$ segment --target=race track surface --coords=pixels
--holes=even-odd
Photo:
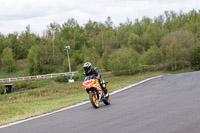
[[[150,80],[146,82],[121,92],[110,96],[112,105],[106,106],[102,103],[100,109],[94,109],[90,103],[57,113],[18,124],[10,126],[4,128],[0,128],[0,133],[200,133],[200,71],[194,72],[164,76]]]

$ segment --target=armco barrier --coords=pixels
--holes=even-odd
[[[71,72],[70,74],[70,72],[62,73],[56,73],[52,74],[40,75],[30,76],[22,77],[10,78],[0,79],[0,82],[7,82],[18,81],[32,79],[47,78],[51,78],[56,77],[60,75],[66,75],[64,76],[71,75],[71,73],[73,77],[75,75],[79,72],[76,71],[75,72]]]

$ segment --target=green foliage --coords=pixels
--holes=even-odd
[[[40,62],[36,60],[35,59],[33,63],[29,65],[29,71],[30,75],[37,75],[42,74],[42,66]]]
[[[167,67],[168,67],[172,70],[174,70],[186,67],[190,67],[191,65],[191,58],[192,52],[194,45],[194,38],[191,32],[185,31],[178,31],[170,33],[169,34],[165,36],[164,40],[162,42],[162,47],[165,54],[166,63]]]
[[[69,82],[67,81],[71,78],[68,76],[67,76],[60,75],[56,77],[55,76],[54,81],[59,82]]]
[[[7,46],[8,45],[7,42],[6,37],[4,35],[0,34],[0,53],[1,55],[3,51]]]
[[[12,34],[9,34],[6,40],[7,40],[8,46],[13,49],[13,55],[15,59],[18,59],[18,57],[21,53],[20,52],[19,46],[20,48],[20,42],[18,38],[18,34],[16,33]]]
[[[102,57],[102,64],[105,71],[107,71],[111,70],[109,67],[109,57],[112,52],[111,48],[110,47],[106,47]]]
[[[143,37],[144,45],[146,50],[149,48],[154,45],[158,45],[161,37],[162,36],[162,32],[160,28],[159,30],[159,27],[153,24],[149,24],[147,27],[146,31],[144,32]]]
[[[23,81],[14,83],[15,92],[16,91],[20,91],[30,89],[41,88],[42,87],[43,88],[47,86],[51,86],[55,84],[56,84],[54,80],[42,80],[36,81],[38,80],[34,81]]]
[[[76,50],[70,58],[70,63],[72,71],[78,70],[77,69],[77,67],[78,65],[83,63],[83,59],[82,54],[80,51]],[[65,64],[68,65],[68,63]],[[67,66],[68,68],[70,67],[68,66]]]
[[[82,51],[83,50],[84,63],[85,62],[92,62],[90,63],[94,66],[97,66],[99,68],[102,66],[98,66],[98,62],[100,58],[100,57],[96,52],[96,48],[94,47],[91,48],[83,47]]]
[[[133,49],[124,47],[122,48],[118,50],[117,50],[110,55],[109,62],[109,66],[112,70],[113,74],[117,75],[130,74],[128,75],[133,74],[138,71],[137,68],[139,64],[139,54]]]
[[[18,82],[14,83],[14,84],[15,91],[19,91],[17,90],[23,89],[28,87],[28,83],[25,81],[21,82]]]
[[[53,73],[55,71],[55,67],[51,65],[44,65],[42,68],[42,73],[40,74],[44,74]]]
[[[4,85],[2,84],[0,84],[0,94],[4,93]]]
[[[19,34],[19,39],[18,39],[20,44],[18,44],[17,51],[17,53],[16,58],[19,59],[23,59],[27,58],[27,56],[29,52],[30,48],[36,44],[40,43],[40,38],[34,34],[32,33],[31,32],[30,26],[29,24],[26,28],[25,32],[21,32],[23,33],[20,35]]]
[[[15,68],[15,61],[13,57],[13,53],[11,48],[5,48],[3,51],[2,56],[2,60],[1,58],[2,63],[5,68],[7,72],[12,72]]]
[[[76,81],[80,80],[79,79],[79,75],[77,74],[76,76],[75,74],[72,78]],[[83,81],[82,79],[81,81]]]
[[[28,55],[29,65],[29,73],[32,75],[37,75],[42,74],[43,67],[39,59],[40,55],[39,57],[39,52],[37,52],[41,49],[40,48],[39,46],[33,46],[30,50]]]
[[[42,87],[43,88],[47,86],[51,86],[55,84],[55,81],[53,80],[42,80],[36,81],[38,80],[34,81],[31,81],[27,82],[28,86],[28,89],[41,88]]]
[[[197,47],[196,45],[192,54],[192,58],[191,62],[194,67],[196,70],[200,70],[200,45],[197,45]]]
[[[78,68],[78,79],[82,81],[84,80],[84,72],[83,65],[80,65]]]
[[[143,43],[141,42],[142,40],[137,34],[133,33],[132,32],[129,36],[128,40],[128,44],[129,46],[134,48],[136,51],[141,52],[144,48],[141,44]]]
[[[154,46],[151,46],[149,50],[142,55],[141,59],[142,61],[140,62],[144,65],[157,65],[161,63],[163,58],[163,54],[160,48],[159,49],[156,45],[152,45]]]
[[[66,59],[64,59],[63,64],[62,68],[63,66],[63,71],[65,72],[69,72],[69,65],[67,57]]]

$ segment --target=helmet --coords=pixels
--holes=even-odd
[[[83,66],[84,67],[84,71],[87,73],[89,73],[92,67],[92,66],[90,62],[86,62]]]

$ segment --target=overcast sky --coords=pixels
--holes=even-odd
[[[16,32],[20,33],[25,30],[25,26],[30,25],[31,31],[37,34],[41,34],[51,22],[55,22],[61,24],[67,21],[68,19],[73,18],[78,21],[79,25],[83,25],[87,23],[89,19],[93,20],[91,21],[104,22],[109,15],[116,26],[121,22],[125,22],[127,18],[133,21],[137,18],[141,19],[144,15],[145,16],[152,18],[156,17],[165,13],[163,12],[172,10],[178,13],[181,9],[185,14],[193,9],[200,10],[200,0],[0,0],[0,33],[6,34]]]

